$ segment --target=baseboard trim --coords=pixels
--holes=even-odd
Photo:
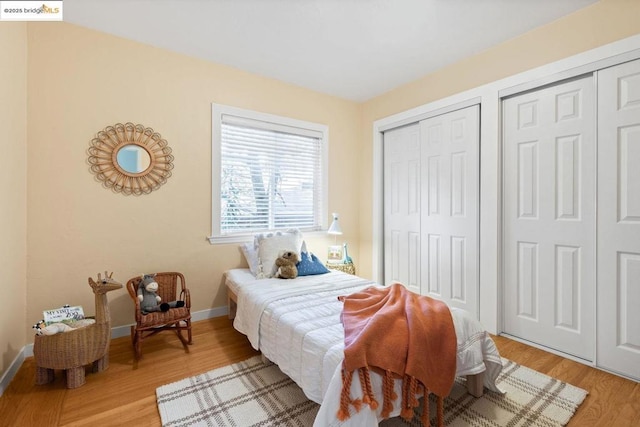
[[[14,359],[7,370],[5,371],[0,379],[0,397],[8,387],[11,381],[17,373],[25,359],[24,348]]]
[[[10,383],[17,373],[26,358],[33,356],[33,343],[30,343],[22,348],[22,349],[14,359],[0,379],[0,397],[8,387]],[[192,312],[192,321],[198,321],[216,317],[226,316],[228,313],[228,306],[223,306],[210,309]],[[118,338],[130,335],[131,327],[133,325],[125,325],[113,328],[112,329],[112,338]]]

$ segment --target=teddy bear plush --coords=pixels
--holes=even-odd
[[[289,251],[284,252],[276,259],[275,264],[277,268],[276,272],[275,277],[279,278],[288,279],[293,279],[297,277],[298,273],[296,266],[299,260],[297,253]]]
[[[144,274],[140,279],[139,284],[138,282],[137,296],[140,303],[141,311],[144,315],[153,312],[165,312],[172,308],[184,307],[184,301],[180,301],[162,302],[161,297],[157,294],[158,284],[155,280],[155,274]]]

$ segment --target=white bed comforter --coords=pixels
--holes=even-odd
[[[237,311],[233,326],[240,332],[246,335],[253,347],[274,363],[300,386],[308,398],[322,405],[314,426],[376,426],[380,419],[381,404],[377,412],[365,408],[344,422],[339,422],[336,418],[342,384],[341,377],[341,363],[343,359],[344,332],[340,319],[342,304],[337,298],[376,284],[365,279],[336,271],[322,275],[300,277],[294,280],[272,279],[257,279],[246,269],[234,269],[226,273],[226,283],[237,295]],[[484,385],[491,390],[501,392],[496,386],[495,381],[502,368],[500,356],[493,341],[478,321],[474,319],[464,310],[451,309],[457,337],[457,376],[470,375],[485,372]],[[361,395],[358,376],[354,376],[352,387],[352,396]],[[372,373],[373,390],[381,390],[381,377]],[[396,393],[401,396],[400,381],[396,381]],[[399,408],[395,408],[392,416],[399,415]],[[375,397],[382,403],[382,395]]]

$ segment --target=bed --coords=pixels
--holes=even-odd
[[[322,426],[374,426],[379,424],[381,410],[374,411],[367,408],[355,413],[345,422],[338,421],[336,416],[342,384],[341,375],[341,363],[343,359],[344,333],[340,319],[342,304],[337,297],[350,294],[371,286],[378,286],[373,282],[360,277],[333,270],[326,274],[300,277],[290,280],[271,278],[257,279],[249,269],[231,269],[224,274],[228,293],[229,315],[236,330],[246,335],[253,348],[262,352],[263,356],[274,363],[300,386],[309,399],[321,405],[315,425]],[[468,391],[475,396],[481,396],[484,387],[500,393],[495,381],[502,368],[500,356],[493,341],[483,327],[464,310],[451,309],[457,340],[457,376],[466,377]],[[371,381],[375,390],[380,390],[382,379],[374,374]],[[356,396],[361,388],[356,375],[352,385],[352,394]],[[394,409],[391,416],[399,415],[399,407]],[[400,380],[395,386],[399,394]]]

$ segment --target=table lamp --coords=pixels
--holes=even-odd
[[[343,247],[337,244],[337,236],[343,234],[341,228],[339,224],[339,217],[337,212],[332,214],[333,219],[327,233],[334,236],[334,245],[329,246],[327,262],[334,263],[342,262],[343,258]]]

